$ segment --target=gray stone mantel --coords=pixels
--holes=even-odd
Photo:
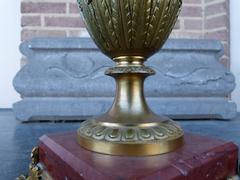
[[[85,117],[98,115],[106,111],[112,104],[115,88],[115,83],[113,79],[104,75],[104,71],[108,68],[114,66],[114,63],[107,57],[100,52],[90,38],[40,38],[22,43],[20,47],[21,52],[27,58],[28,62],[17,74],[13,82],[15,88],[21,95],[23,99],[12,106],[16,117],[21,121],[36,120],[79,120]],[[233,118],[236,114],[236,104],[227,98],[235,88],[235,81],[234,76],[218,61],[223,54],[223,47],[219,41],[209,40],[195,40],[177,39],[167,41],[163,49],[149,59],[145,64],[154,68],[157,74],[148,78],[145,84],[145,92],[148,102],[152,109],[158,114],[164,114],[176,119],[188,119],[211,118],[228,119]]]

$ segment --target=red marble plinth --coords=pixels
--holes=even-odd
[[[225,180],[229,175],[236,175],[238,150],[236,145],[230,142],[226,142],[196,135],[189,134],[185,134],[185,145],[180,149],[174,152],[162,155],[146,157],[132,157],[112,156],[100,154],[88,151],[79,146],[76,141],[76,133],[65,133],[67,134],[49,135],[45,135],[40,138],[40,161],[52,177],[56,180],[79,180],[83,179],[90,180],[136,180],[134,179],[148,180]]]

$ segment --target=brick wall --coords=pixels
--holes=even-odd
[[[21,8],[22,18],[22,32],[21,36],[22,40],[27,40],[36,37],[72,37],[79,36],[83,37],[88,36],[83,21],[79,17],[79,11],[75,0],[22,0]],[[184,4],[180,17],[171,36],[173,38],[191,38],[204,39],[202,38],[218,39],[223,42],[225,49],[225,54],[221,61],[225,65],[229,67],[230,62],[229,57],[229,0],[183,0]]]
[[[213,39],[217,39],[221,40],[224,46],[225,50],[225,54],[223,58],[221,60],[223,64],[229,68],[230,68],[230,23],[229,4],[229,0],[205,0],[205,17],[204,22],[205,20],[204,27],[204,38]]]

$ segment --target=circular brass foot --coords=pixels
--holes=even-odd
[[[81,124],[81,126],[78,130],[78,135],[77,139],[79,144],[86,149],[100,153],[114,155],[139,156],[155,155],[170,152],[175,150],[183,145],[183,131],[178,124],[171,120],[160,122],[129,124],[102,122],[95,120],[88,120]]]

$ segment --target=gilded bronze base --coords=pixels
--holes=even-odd
[[[156,155],[165,153],[170,152],[175,150],[183,145],[183,132],[181,128],[172,120],[168,120],[161,122],[157,122],[129,124],[110,123],[100,122],[96,120],[89,120],[83,123],[78,131],[78,136],[77,140],[80,145],[85,148],[99,153],[115,155],[138,156]]]
[[[170,152],[175,150],[183,145],[183,131],[179,125],[173,121],[165,117],[160,117],[154,114],[148,107],[144,97],[143,86],[144,78],[155,73],[152,69],[145,66],[139,62],[139,63],[124,65],[120,64],[116,67],[110,69],[106,71],[106,74],[114,77],[117,83],[117,88],[115,100],[111,109],[105,114],[95,119],[86,121],[83,123],[78,131],[78,135],[77,139],[79,144],[83,147],[90,150],[101,153],[115,155],[140,156],[155,155]]]

